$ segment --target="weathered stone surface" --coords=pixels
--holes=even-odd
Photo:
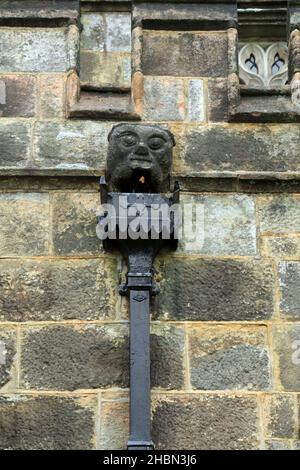
[[[264,236],[262,239],[262,250],[265,255],[278,258],[286,258],[284,257],[295,259],[300,259],[300,237],[295,237],[289,236],[279,237]]]
[[[116,297],[115,264],[109,261],[93,260],[67,260],[53,261],[25,260],[21,261],[15,260],[1,260],[0,279],[0,319],[6,321],[36,321],[80,319],[84,320],[95,319],[105,319],[114,315]]]
[[[127,445],[129,433],[129,408],[128,399],[124,398],[116,398],[109,401],[104,398],[101,402],[100,432],[100,450],[107,450],[111,449],[116,450],[122,450],[127,448]]]
[[[0,116],[2,116],[2,110],[6,103],[6,86],[5,82],[1,77],[0,82]]]
[[[81,81],[99,87],[120,87],[129,88],[131,84],[131,55],[128,53],[114,53],[110,52],[100,53],[82,50],[80,56],[81,71],[80,74]]]
[[[192,79],[188,81],[187,116],[188,120],[193,121],[205,121],[205,106],[204,89],[203,80],[197,79]]]
[[[16,193],[6,194],[4,193],[0,195],[0,256],[44,255],[48,253],[49,207],[49,195],[40,193]]]
[[[245,195],[224,195],[220,196],[200,195],[196,196],[184,196],[181,198],[182,202],[184,222],[183,227],[182,239],[179,244],[179,250],[185,252],[198,253],[212,255],[256,255],[256,236],[255,207],[253,198]],[[192,225],[191,214],[195,214],[195,224]]]
[[[300,320],[300,297],[299,293],[300,287],[300,262],[283,262],[279,263],[279,279],[281,295],[280,310],[284,317],[290,320]]]
[[[80,121],[68,122],[49,122],[39,122],[36,127],[35,131],[36,153],[34,163],[37,167],[54,169],[84,172],[93,169],[102,169],[106,158],[107,146],[107,135],[111,126],[101,123]]]
[[[296,111],[299,110],[300,96],[300,80],[299,82],[300,76],[300,71],[299,71],[294,74],[291,84],[291,99],[292,105],[297,114],[295,120],[299,121],[299,113]]]
[[[65,110],[64,94],[65,86],[65,74],[42,74],[39,78],[40,108],[39,110],[41,118],[59,118],[64,116]]]
[[[216,449],[258,448],[258,437],[256,437],[256,406],[255,399],[234,397],[230,398],[206,395],[197,398],[191,395],[185,395],[181,398],[175,395],[167,398],[153,398],[153,408],[154,414],[153,421],[156,449]],[[100,440],[100,449],[126,449],[129,431],[129,409],[128,398],[124,397],[104,398],[101,403]],[[229,425],[229,437],[224,432],[224,423]],[[235,399],[237,403],[237,408],[234,412]],[[227,412],[225,411],[227,403],[229,407]],[[247,419],[251,420],[247,428]]]
[[[22,121],[11,121],[1,119],[0,126],[0,140],[1,144],[0,167],[10,168],[11,167],[24,167],[30,154],[31,148],[30,137],[31,125]]]
[[[96,406],[95,399],[88,397],[77,398],[46,396],[2,395],[0,398],[0,426],[1,430],[0,439],[0,448],[8,450],[85,450],[93,449],[94,419],[94,415]]]
[[[58,28],[45,29],[37,28],[29,29],[31,28],[0,28],[0,40],[2,48],[0,68],[0,72],[62,72],[76,67],[76,62],[74,61],[76,42],[68,40],[68,29]]]
[[[290,46],[289,50],[290,52],[289,57],[289,61],[290,77],[291,77],[296,73],[300,72],[300,59],[299,55],[300,37],[300,33],[298,29],[294,29],[296,30],[292,31],[289,40],[289,46]],[[299,18],[299,10],[298,12],[298,20]]]
[[[200,396],[191,395],[171,396],[156,399],[153,405],[153,438],[157,448],[170,450],[183,449],[197,449],[201,450],[212,449],[220,450],[257,449],[259,445],[259,436],[256,398],[252,397],[205,395],[201,394]]]
[[[2,108],[2,117],[31,117],[35,116],[37,105],[36,77],[32,75],[6,74],[4,75],[0,75],[0,80],[5,82],[6,99],[6,103]]]
[[[110,12],[106,13],[92,12],[87,13],[83,13],[81,19],[83,26],[83,30],[81,34],[81,49],[100,52],[131,52],[131,15],[128,13],[116,13]]]
[[[86,388],[102,388],[115,386],[128,387],[129,383],[129,353],[128,330],[127,325],[109,325],[101,326],[92,324],[72,327],[60,326],[46,328],[36,327],[30,327],[23,333],[22,348],[22,383],[24,388],[39,389],[72,390]],[[152,330],[151,339],[151,376],[152,386],[170,389],[180,389],[183,385],[183,354],[184,334],[180,328],[154,325]]]
[[[213,122],[226,121],[228,120],[228,100],[227,79],[219,78],[215,79],[208,79],[208,119]]]
[[[297,195],[289,195],[279,194],[281,195],[263,196],[258,199],[260,226],[261,232],[282,233],[291,233],[300,232],[300,197]]]
[[[200,172],[244,172],[248,173],[257,172],[294,172],[300,170],[299,153],[300,137],[297,125],[287,125],[283,126],[269,125],[258,126],[226,125],[212,124],[208,126],[191,126],[187,128],[186,136],[182,143],[182,151],[179,156],[182,166],[182,171],[189,172],[190,176],[194,175]]]
[[[43,192],[51,190],[71,190],[82,191],[86,190],[91,191],[98,191],[99,187],[99,177],[97,176],[92,177],[88,175],[84,176],[66,176],[61,175],[57,176],[50,176],[46,178],[42,176],[34,175],[30,175],[21,177],[9,175],[5,176],[0,176],[0,189],[7,191],[16,191],[20,192],[35,191],[41,191]]]
[[[287,179],[281,179],[282,174],[273,174],[273,179],[270,174],[270,179],[261,179],[255,178],[255,175],[247,179],[240,178],[237,182],[233,179],[228,179],[233,183],[237,183],[234,190],[238,189],[238,191],[249,193],[275,193],[286,192],[287,194],[300,191],[300,180],[296,179],[289,179],[287,176]]]
[[[53,248],[56,255],[80,255],[84,254],[88,255],[96,254],[103,251],[101,240],[96,236],[97,216],[100,211],[100,200],[98,192],[90,193],[56,193],[53,197],[52,203],[53,225],[52,231],[53,237]]]
[[[298,422],[299,424],[300,414],[300,395],[298,395],[297,398],[298,404],[297,402],[298,408],[298,417],[297,415]],[[300,444],[300,436],[298,435],[298,431],[300,430],[296,430],[297,434],[297,440],[299,441],[298,444]]]
[[[80,42],[81,49],[102,52],[105,50],[105,17],[103,14],[96,12],[82,12],[81,18],[82,28]]]
[[[102,388],[114,386],[128,387],[128,346],[127,327],[123,325],[110,325],[100,326],[92,324],[72,327],[58,326],[45,328],[37,327],[30,327],[24,332],[22,342],[21,375],[22,387],[29,389],[64,390],[72,390],[90,388]]]
[[[4,327],[2,326],[0,329],[0,388],[6,384],[11,380],[12,376],[13,361],[16,351],[16,331],[10,328]]]
[[[271,380],[270,375],[270,364],[268,352],[266,344],[266,331],[263,329],[251,329],[247,327],[230,328],[222,326],[213,327],[209,327],[193,328],[189,330],[189,350],[191,383],[193,388],[205,390],[260,390],[269,389]]]
[[[299,392],[300,388],[300,324],[290,325],[286,325],[274,326],[273,329],[274,344],[276,364],[279,370],[279,375],[280,383],[284,390]]]
[[[168,325],[152,325],[151,332],[151,380],[152,386],[155,386],[168,389],[179,389],[183,388],[184,382],[184,332],[182,328]]]
[[[300,28],[300,13],[299,9],[298,0],[291,0],[290,5],[290,22],[291,30],[298,28]]]
[[[274,451],[279,450],[290,450],[291,448],[289,441],[283,440],[279,440],[273,439],[271,440],[265,440],[265,450],[270,450]]]
[[[195,260],[186,260],[172,259],[166,263],[161,274],[163,280],[161,284],[162,292],[157,298],[154,312],[167,319],[207,321],[229,321],[260,320],[270,318],[273,313],[273,291],[274,279],[271,263],[251,261],[203,259]]]
[[[184,85],[183,80],[171,77],[151,77],[149,76],[144,78],[144,119],[146,120],[163,121],[170,120],[174,121],[183,120],[185,115],[185,108]]]
[[[106,24],[107,28],[106,49],[109,52],[126,52],[131,53],[131,13],[112,13],[106,13]]]
[[[210,76],[212,77],[227,76],[228,72],[227,45],[227,34],[223,32],[207,32],[198,33],[144,30],[143,39],[142,66],[144,74],[149,75],[195,76],[202,77]]]
[[[263,398],[262,411],[263,409],[263,420],[265,427],[265,433],[270,438],[293,438],[295,433],[294,404],[294,398],[292,395],[284,394],[274,394],[272,395],[268,395]]]

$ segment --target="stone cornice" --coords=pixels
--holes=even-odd
[[[46,26],[70,24],[75,24],[79,18],[80,0],[0,0],[0,25],[9,26]]]
[[[146,1],[133,1],[133,26],[143,26],[147,28],[154,28],[158,27],[164,29],[186,29],[193,28],[203,30],[225,29],[237,26],[237,10],[235,1],[218,3],[198,2],[190,3],[158,2]]]

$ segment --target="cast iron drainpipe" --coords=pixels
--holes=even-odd
[[[140,239],[136,240],[126,239],[104,240],[104,248],[109,250],[116,245],[127,259],[128,271],[126,277],[127,283],[119,285],[119,294],[129,296],[130,310],[130,436],[127,447],[128,450],[154,450],[154,445],[151,439],[150,354],[150,296],[159,294],[159,290],[153,281],[153,260],[161,247],[170,244],[173,249],[177,247],[177,240],[173,238],[174,234],[174,218],[169,222],[171,228],[170,239]],[[116,226],[120,222],[118,213],[120,197],[126,197],[128,202],[127,209],[135,204],[143,203],[148,210],[148,221],[151,226],[151,204],[166,203],[170,206],[179,203],[179,183],[175,183],[173,195],[171,198],[157,194],[129,193],[120,193],[108,192],[105,177],[100,178],[101,204],[111,204],[116,210]],[[100,218],[100,224],[105,221],[107,214]]]

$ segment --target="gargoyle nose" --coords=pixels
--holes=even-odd
[[[148,155],[148,150],[147,146],[146,146],[142,144],[140,144],[135,153],[139,155],[146,156],[144,155]]]

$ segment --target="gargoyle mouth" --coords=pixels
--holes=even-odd
[[[151,157],[135,155],[131,156],[130,160],[133,161],[137,161],[149,163],[152,163],[152,161]]]

